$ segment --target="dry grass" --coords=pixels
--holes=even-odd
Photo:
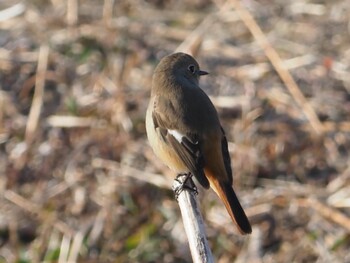
[[[229,145],[235,173],[234,184],[254,227],[251,237],[239,237],[222,205],[211,191],[200,191],[201,204],[213,253],[218,262],[350,262],[350,164],[349,160],[350,138],[350,68],[349,1],[242,1],[165,1],[159,0],[139,1],[79,1],[73,0],[29,1],[5,0],[0,3],[0,160],[0,262],[191,262],[178,208],[171,191],[171,172],[155,158],[146,141],[144,119],[154,67],[162,56],[178,50],[193,53],[204,69],[212,73],[201,80],[201,86],[214,100],[229,138]]]

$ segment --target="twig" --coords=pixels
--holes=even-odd
[[[330,207],[322,203],[318,200],[315,198],[308,198],[307,200],[310,207],[312,208],[319,213],[324,217],[338,224],[349,231],[350,231],[350,218],[345,215],[337,210]]]
[[[49,50],[49,48],[46,44],[40,47],[38,63],[35,84],[35,88],[34,95],[32,103],[30,110],[26,128],[25,138],[28,145],[32,142],[36,130],[38,125],[40,115],[43,102],[44,91],[45,81],[45,77],[47,69]]]
[[[326,132],[327,131],[331,131],[331,132],[335,131],[339,131],[348,132],[350,131],[350,123],[349,121],[335,122],[330,121],[326,121],[324,124]]]
[[[231,108],[242,107],[248,105],[249,102],[247,96],[209,96],[211,100],[214,104],[216,108]]]
[[[207,30],[210,24],[212,24],[213,20],[213,16],[208,15],[198,26],[197,26],[183,42],[179,45],[175,51],[176,52],[184,52],[189,53],[195,56],[196,56],[197,53],[202,42],[202,38],[204,34]]]
[[[96,245],[101,235],[102,235],[106,219],[108,215],[108,212],[106,207],[102,207],[102,208],[98,213],[96,217],[90,232],[89,233],[86,239],[89,247],[92,247]]]
[[[94,158],[92,161],[92,166],[95,168],[102,168],[118,172],[119,177],[120,176],[134,178],[154,185],[161,188],[169,189],[169,181],[163,176],[162,175],[140,170],[130,166],[121,164],[115,161],[108,160],[99,158]],[[142,172],[142,177],[138,175]]]
[[[208,31],[208,29],[213,22],[216,16],[219,16],[230,7],[226,4],[222,6],[221,7],[218,13],[219,14],[211,14],[206,16],[202,21],[186,38],[177,48],[174,52],[184,52],[189,53],[195,56],[196,56],[197,53],[202,42],[203,35]]]
[[[252,234],[248,241],[247,249],[246,250],[242,250],[235,261],[237,263],[251,262],[255,263],[262,262],[261,257],[262,259],[263,235],[262,230],[257,227],[253,229]]]
[[[52,115],[46,119],[47,123],[51,126],[56,127],[73,128],[78,127],[89,127],[93,125],[94,123],[98,123],[98,120],[95,119],[91,117],[86,117],[70,116],[66,116]]]
[[[322,134],[324,131],[323,126],[314,110],[308,102],[291,75],[285,66],[285,65],[279,55],[269,42],[266,36],[261,29],[253,17],[247,9],[242,5],[241,5],[239,0],[230,0],[230,2],[234,7],[236,9],[239,16],[243,22],[247,27],[260,46],[263,50],[283,82],[284,82],[286,86],[296,102],[301,108],[309,122],[312,127],[317,134]]]
[[[113,13],[114,0],[105,0],[103,6],[103,18],[104,22],[107,27],[111,27],[112,23]]]
[[[67,262],[78,262],[79,253],[82,249],[84,238],[86,236],[86,232],[90,229],[90,224],[87,224],[84,228],[76,233],[72,241],[71,247],[70,248],[70,252],[67,259]]]
[[[67,7],[66,20],[68,25],[70,26],[74,26],[77,24],[78,18],[78,1],[76,0],[68,0],[67,3]]]
[[[6,9],[0,11],[0,22],[2,22],[10,19],[20,15],[25,11],[26,7],[24,4],[25,3],[20,2]]]
[[[346,187],[347,182],[350,181],[350,163],[348,162],[346,169],[344,169],[340,175],[339,175],[328,184],[326,189],[329,194],[331,194],[335,193],[339,190],[344,187]]]
[[[193,190],[184,187],[178,196],[178,203],[181,211],[183,222],[188,240],[190,248],[193,261],[198,263],[209,262],[214,262],[211,251],[206,238],[204,225],[202,216],[199,209],[196,197],[196,195]],[[184,186],[189,185],[188,186],[193,188],[194,184],[191,178],[187,178],[187,174],[183,176],[178,176],[176,180],[174,180],[173,189],[177,189]]]
[[[70,248],[70,245],[72,237],[69,235],[63,235],[59,252],[60,252],[59,254],[58,263],[62,263],[67,262],[67,260]]]
[[[40,206],[35,203],[32,202],[22,196],[11,190],[6,190],[3,195],[5,199],[6,199],[15,204],[19,207],[26,211],[37,215],[39,219],[43,222],[48,220],[52,220],[51,221],[54,227],[64,234],[69,236],[73,236],[75,232],[74,230],[69,227],[66,223],[56,218],[56,217],[57,216],[52,213],[47,213],[42,210]]]

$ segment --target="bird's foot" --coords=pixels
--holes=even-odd
[[[197,195],[198,194],[198,190],[193,181],[192,178],[193,175],[190,173],[180,173],[182,174],[178,174],[175,180],[176,182],[177,180],[178,184],[179,185],[173,186],[173,188],[175,195],[176,200],[178,200],[179,195],[181,194],[184,189],[187,189],[191,191]]]

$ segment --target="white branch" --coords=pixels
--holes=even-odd
[[[199,209],[196,197],[195,191],[188,189],[195,187],[194,183],[190,177],[186,181],[187,175],[179,176],[174,180],[173,187],[174,191],[179,188],[183,183],[185,186],[178,196],[178,203],[180,207],[184,225],[190,248],[193,262],[198,263],[210,263],[214,262],[212,254],[206,237],[204,224],[202,216]],[[190,188],[185,187],[187,186]]]

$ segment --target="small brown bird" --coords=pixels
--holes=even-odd
[[[226,137],[218,117],[217,111],[207,95],[199,86],[199,76],[209,74],[200,69],[198,64],[192,56],[182,53],[176,53],[163,58],[154,71],[151,96],[146,116],[146,125],[148,140],[156,155],[170,168],[178,174],[189,173],[193,174],[202,186],[207,189],[211,187],[218,195],[223,202],[228,212],[242,234],[250,234],[252,230],[248,219],[232,187],[232,170]]]

